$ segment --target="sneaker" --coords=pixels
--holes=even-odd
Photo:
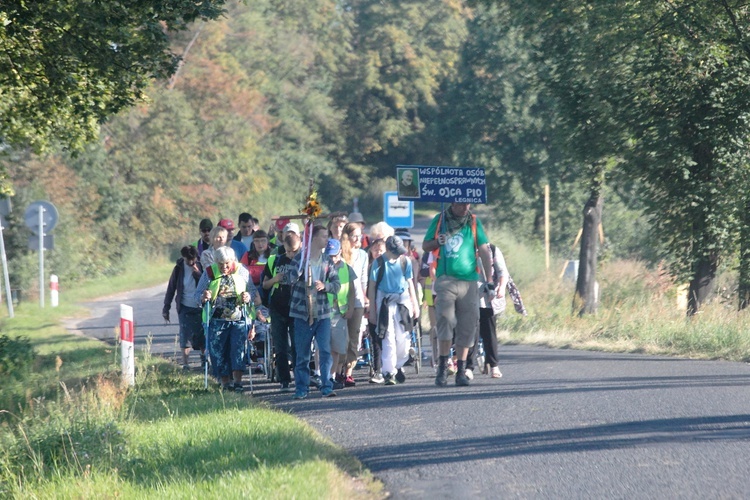
[[[287,382],[285,382],[281,384],[281,389],[280,389],[282,393],[286,393],[291,391],[290,384]]]
[[[369,381],[370,383],[379,384],[383,384],[384,382],[384,378],[382,374],[380,373],[376,373],[371,377]]]
[[[183,364],[182,366],[182,370],[184,371],[188,371],[190,370],[190,366],[187,364]]]
[[[330,381],[334,390],[339,390],[343,389],[345,385],[343,382],[339,381],[334,378],[333,377]]]
[[[308,384],[312,387],[320,388],[322,386],[322,382],[319,376],[315,375],[310,378],[310,383]]]
[[[491,378],[501,378],[502,376],[502,374],[498,366],[491,368]]]
[[[454,363],[452,359],[449,358],[448,362],[447,363],[447,375],[455,375],[457,372],[457,368]]]
[[[330,389],[325,389],[321,391],[322,396],[325,397],[333,397],[337,396],[336,392],[334,390]]]
[[[457,386],[469,386],[470,384],[470,379],[469,379],[464,370],[464,373],[457,373],[456,376],[455,382]]]
[[[352,376],[349,376],[345,377],[343,384],[346,387],[353,387],[357,384],[356,383]]]
[[[222,391],[232,391],[234,390],[234,386],[233,383],[229,382],[231,383],[223,384],[221,386]]]
[[[403,370],[399,368],[395,376],[395,380],[399,383],[404,383],[406,379],[405,374],[404,376]]]
[[[384,381],[385,385],[395,385],[398,383],[397,381],[391,373],[386,373],[384,376]]]
[[[234,391],[238,393],[242,393],[244,390],[242,383],[236,382],[233,385],[233,387]]]
[[[471,369],[465,369],[465,375],[468,380],[473,380],[474,378],[473,370]]]
[[[307,398],[308,394],[307,392],[295,392],[293,399],[298,400],[302,400]]]

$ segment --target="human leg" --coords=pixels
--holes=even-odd
[[[287,316],[277,313],[271,310],[271,333],[274,349],[276,356],[276,369],[279,382],[283,384],[290,384],[291,378],[289,363],[290,350],[289,333],[289,326],[293,320]]]
[[[228,328],[230,340],[230,360],[233,380],[235,384],[241,385],[243,372],[245,368],[245,347],[248,334],[245,322],[232,321]]]
[[[310,358],[311,354],[312,330],[306,320],[294,318],[294,329],[296,352],[296,357],[294,371],[296,394],[307,394],[309,390],[310,374]]]
[[[189,329],[186,307],[183,306],[178,313],[179,325],[179,344],[182,354],[182,362],[183,368],[188,368],[188,358],[190,350],[188,346],[188,342],[191,336],[191,332]]]
[[[316,320],[313,324],[314,335],[317,340],[320,364],[320,370],[322,377],[320,390],[325,395],[329,394],[332,390],[332,384],[329,375],[332,367],[331,344],[331,320],[329,318]]]
[[[479,319],[479,301],[478,290],[475,282],[471,281],[457,281],[456,286],[457,292],[455,305],[456,310],[455,344],[458,360],[465,361],[468,353],[468,348],[473,346],[478,337]]]
[[[351,378],[358,356],[358,349],[360,341],[360,334],[363,316],[364,314],[364,308],[354,308],[352,316],[347,321],[347,326],[349,343],[348,344],[345,362],[346,364],[346,376]]]
[[[449,356],[454,329],[457,323],[456,310],[457,290],[457,280],[445,275],[438,278],[435,285],[435,305],[437,324],[437,335],[439,346],[439,356]]]
[[[496,330],[496,320],[492,308],[480,308],[479,333],[483,342],[485,353],[485,362],[490,365],[490,369],[498,366],[497,356],[498,346]]]

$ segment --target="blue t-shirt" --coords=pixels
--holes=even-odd
[[[384,255],[383,257],[385,264],[384,274],[383,278],[378,287],[380,291],[387,294],[396,293],[401,294],[405,292],[408,288],[406,280],[413,278],[411,259],[406,256],[402,256],[394,262],[390,262]],[[373,283],[377,282],[379,263],[380,259],[376,259],[372,266],[370,279]],[[402,269],[402,260],[405,264]]]
[[[231,247],[234,251],[236,255],[236,260],[239,262],[242,258],[248,251],[248,249],[246,245],[240,241],[232,239],[230,242]]]

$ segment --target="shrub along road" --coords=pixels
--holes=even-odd
[[[432,369],[426,366],[418,377],[408,366],[406,384],[387,387],[367,384],[364,371],[355,373],[359,385],[339,391],[339,397],[324,399],[314,392],[308,400],[297,402],[259,375],[255,375],[255,396],[305,420],[360,459],[381,480],[394,498],[524,497],[537,498],[750,497],[750,480],[746,464],[750,462],[750,366],[740,363],[550,349],[525,346],[502,346],[502,380],[478,374],[470,388],[435,387]],[[172,357],[177,326],[163,327],[160,315],[164,285],[88,303],[94,316],[70,325],[87,335],[112,340],[121,302],[135,306],[137,344],[143,347],[148,330],[154,334],[153,350]]]

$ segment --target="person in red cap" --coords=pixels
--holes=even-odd
[[[235,225],[231,219],[221,219],[217,225],[219,227],[226,229],[228,233],[227,240],[228,238],[228,244],[235,252],[236,257],[239,262],[242,259],[248,251],[247,246],[240,241],[233,239],[233,232],[235,229]]]
[[[289,225],[290,219],[286,218],[278,218],[271,226],[269,233],[270,238],[269,241],[270,244],[281,249],[284,243],[282,232],[288,223]]]

